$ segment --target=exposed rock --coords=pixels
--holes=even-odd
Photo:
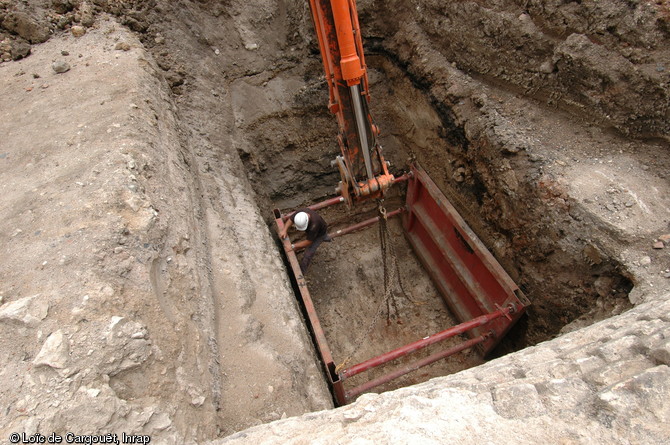
[[[147,31],[148,25],[143,17],[137,15],[136,17],[126,16],[124,17],[123,24],[128,27],[132,30],[139,33],[143,33]]]
[[[71,27],[71,32],[73,36],[78,37],[82,37],[86,32],[86,28],[82,26],[76,25]]]
[[[51,0],[52,7],[53,7],[55,12],[59,14],[64,14],[73,10],[75,6],[75,2],[72,0]]]
[[[554,70],[554,64],[550,61],[545,61],[540,65],[539,70],[541,72],[545,74],[551,74]]]
[[[121,372],[138,366],[148,359],[151,354],[151,347],[150,343],[147,339],[148,335],[145,326],[135,321],[131,321],[124,317],[120,317],[114,316],[111,321],[106,340],[107,347],[105,348],[103,361],[100,366],[103,373],[113,376]]]
[[[55,72],[59,74],[64,73],[70,70],[71,68],[68,62],[67,62],[63,60],[58,60],[54,62],[53,61],[52,68]]]
[[[90,3],[85,1],[80,4],[77,12],[74,18],[81,23],[84,27],[91,27],[95,22],[95,17],[93,8]]]
[[[148,425],[151,428],[155,431],[161,431],[165,430],[171,426],[172,422],[169,416],[165,413],[161,413],[157,414],[154,414],[151,419]]]
[[[610,295],[612,290],[618,281],[614,277],[608,276],[600,276],[594,281],[593,286],[595,290],[600,297],[606,297]]]
[[[602,263],[603,259],[602,254],[598,248],[591,244],[587,244],[583,249],[582,252],[589,262],[589,263],[597,265]]]
[[[18,11],[14,11],[7,14],[2,22],[2,26],[9,31],[34,44],[44,42],[50,38],[50,31],[48,25],[24,12]]]
[[[64,30],[73,24],[73,14],[67,14],[59,17],[56,23],[56,25],[59,29]]]
[[[62,369],[66,367],[69,361],[69,344],[67,339],[61,330],[57,330],[57,331],[49,335],[33,362],[36,367],[41,366],[46,366],[59,369]]]
[[[18,38],[11,41],[10,46],[10,52],[12,60],[18,60],[27,57],[31,51],[31,47],[29,43],[22,39]]]
[[[83,435],[87,434],[92,435],[98,434],[111,424],[115,417],[129,415],[130,410],[126,402],[114,396],[112,391],[107,387],[107,391],[103,391],[94,398],[83,385],[80,390],[76,391],[71,400],[67,400],[63,406],[60,406],[57,412],[53,414],[53,418],[50,423],[54,425],[78,425],[78,429],[77,434]],[[82,422],[81,419],[86,419],[86,422]]]
[[[38,295],[36,296],[26,297],[3,305],[0,309],[0,322],[15,321],[22,323],[31,327],[35,327],[47,316],[49,308],[49,304],[47,299]]]

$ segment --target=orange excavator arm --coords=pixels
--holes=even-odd
[[[381,146],[376,141],[379,131],[374,124],[368,108],[370,98],[367,71],[364,59],[363,48],[355,0],[309,0],[316,33],[319,43],[325,74],[329,87],[329,109],[336,115],[339,128],[338,141],[341,153],[335,160],[341,175],[341,181],[338,190],[349,205],[367,199],[381,196],[394,181],[393,175],[389,174],[387,162],[383,158]]]

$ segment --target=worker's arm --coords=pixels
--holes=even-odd
[[[284,226],[279,235],[280,235],[280,239],[283,239],[287,237],[287,234],[289,229],[293,224],[293,222],[291,218],[289,218],[286,222]]]

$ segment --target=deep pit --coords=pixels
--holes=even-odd
[[[631,308],[627,295],[633,286],[620,265],[591,244],[577,241],[590,239],[590,227],[570,215],[574,205],[551,179],[536,181],[542,170],[526,153],[514,153],[494,139],[469,139],[451,108],[430,94],[417,77],[408,75],[392,56],[372,50],[368,56],[372,93],[371,112],[382,130],[381,143],[396,175],[403,173],[411,160],[422,165],[532,302],[530,309],[490,356],[500,356],[557,336],[563,328],[578,320],[580,327]],[[325,324],[329,340],[341,358],[348,356],[358,337],[368,331],[370,323],[376,326],[365,345],[356,351],[359,361],[400,346],[456,324],[404,238],[398,225],[392,231],[401,254],[400,269],[414,300],[431,301],[431,306],[419,310],[412,302],[398,297],[401,324],[374,319],[382,289],[378,233],[374,227],[321,246],[308,276],[319,314]],[[328,162],[337,154],[334,119],[326,110],[325,82],[320,81],[318,58],[307,62],[305,84],[293,97],[291,108],[280,114],[247,124],[248,139],[263,142],[241,155],[260,200],[258,205],[271,205],[287,211],[331,197],[339,174]],[[472,351],[420,370],[380,389],[396,388],[477,365],[482,360]],[[375,213],[369,208],[348,210],[341,205],[322,212],[334,231],[345,226]],[[399,203],[403,192],[401,187],[393,193]],[[500,218],[512,213],[513,219]]]
[[[394,279],[390,284],[391,292],[387,301],[384,284],[384,268],[379,240],[379,224],[336,238],[320,248],[307,275],[307,282],[318,317],[336,366],[348,367],[440,332],[459,323],[449,311],[445,302],[406,240],[399,216],[389,218],[388,227],[395,253],[387,256],[386,272]],[[481,359],[474,349],[468,351],[451,359],[439,361],[377,387],[374,391],[384,391],[414,384],[438,376],[448,374],[480,364]],[[456,336],[348,379],[344,383],[344,390],[348,391],[358,386],[437,352],[461,343],[466,336]],[[331,233],[376,216],[376,205],[367,204],[350,211],[331,207],[320,211],[329,222]],[[405,204],[396,196],[384,200],[389,212]],[[390,272],[397,265],[397,271]],[[401,276],[390,275],[397,272]],[[295,295],[299,298],[298,288]]]

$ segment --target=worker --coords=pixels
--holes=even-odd
[[[300,266],[303,273],[306,273],[308,267],[317,249],[322,242],[331,240],[327,233],[327,224],[323,218],[316,212],[307,208],[303,208],[296,211],[286,222],[280,234],[281,239],[287,238],[288,229],[293,225],[297,230],[306,232],[306,239],[312,243],[306,249],[300,262]]]

